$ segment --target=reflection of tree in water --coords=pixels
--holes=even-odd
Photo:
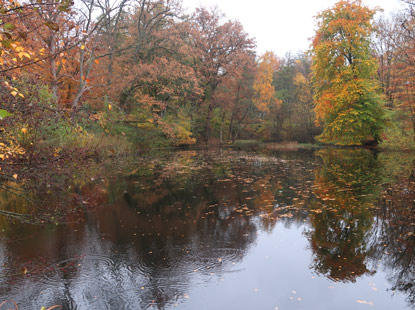
[[[278,198],[279,207],[304,203],[304,198],[297,198],[310,190],[303,187],[312,172],[312,166],[305,167],[301,160],[286,160],[254,154],[233,153],[227,151],[220,155],[213,152],[197,153],[192,151],[177,153],[154,160],[143,161],[138,169],[132,169],[127,177],[120,176],[111,183],[99,182],[77,186],[77,194],[89,205],[102,206],[94,209],[90,207],[83,209],[83,222],[76,224],[78,219],[73,215],[66,216],[68,222],[75,223],[65,227],[58,227],[49,233],[37,232],[39,236],[23,242],[7,244],[8,257],[17,258],[14,263],[16,271],[39,253],[48,259],[45,265],[72,259],[74,263],[68,274],[56,267],[48,273],[53,275],[53,284],[61,289],[49,293],[48,304],[59,303],[64,299],[66,307],[71,308],[70,300],[79,306],[100,308],[106,306],[105,302],[115,307],[120,304],[133,305],[140,304],[143,309],[152,305],[161,309],[186,298],[189,283],[195,280],[202,281],[221,276],[244,257],[247,250],[256,238],[258,228],[271,232],[282,213],[275,215],[275,192],[282,190],[287,195]],[[38,296],[42,286],[36,286],[36,277],[31,285],[25,284],[26,299],[41,300]],[[305,215],[293,213],[285,223],[302,223]],[[16,284],[10,292],[1,295],[18,296],[22,287]],[[38,266],[43,264],[35,260]]]
[[[395,159],[391,160],[390,154],[381,154],[381,159],[371,152],[364,150],[322,150],[317,153],[323,160],[322,167],[316,173],[314,188],[315,200],[310,204],[312,230],[308,234],[314,256],[313,268],[318,272],[336,281],[354,281],[361,275],[372,272],[368,266],[372,263],[374,267],[383,265],[394,290],[402,291],[407,297],[408,303],[413,307],[415,303],[415,187],[413,171],[413,159],[407,158],[401,161],[402,154],[392,154]],[[382,185],[387,179],[390,183]]]
[[[257,230],[272,231],[279,220],[288,226],[295,224],[302,225],[306,219],[304,205],[309,207],[313,229],[309,236],[315,259],[315,269],[335,280],[352,281],[369,270],[366,260],[371,251],[366,240],[373,221],[369,210],[379,192],[378,167],[375,155],[365,150],[325,150],[318,153],[323,160],[323,167],[315,173],[315,186],[311,188],[314,165],[309,161],[310,154],[301,155],[297,153],[275,157],[251,153],[224,151],[222,155],[214,152],[177,152],[158,159],[143,160],[137,169],[132,168],[127,176],[120,174],[111,182],[98,182],[78,186],[77,194],[90,205],[102,206],[84,209],[84,223],[45,234],[44,238],[30,240],[32,251],[23,250],[28,244],[7,244],[8,256],[26,262],[40,252],[54,263],[76,257],[74,266],[68,274],[55,269],[53,282],[60,290],[50,297],[48,305],[73,298],[73,305],[96,308],[113,307],[122,304],[132,308],[137,305],[162,309],[186,299],[190,283],[208,281],[212,278],[221,277],[245,256],[246,252],[256,239]],[[76,222],[76,218],[72,215],[67,217],[69,222]],[[17,292],[22,291],[22,285],[12,288]],[[39,292],[33,290],[29,297],[37,296]],[[52,242],[46,240],[51,236],[56,239]]]
[[[325,275],[335,281],[354,281],[360,276],[367,273],[372,273],[367,266],[367,259],[371,254],[372,248],[368,246],[368,240],[373,221],[373,216],[371,210],[381,190],[380,181],[380,168],[375,154],[365,149],[325,149],[317,152],[323,161],[320,169],[316,171],[314,190],[315,198],[309,206],[311,213],[311,221],[312,229],[308,234],[314,257],[313,268],[318,272]]]
[[[0,227],[3,229],[15,221],[20,222],[31,223],[37,225],[48,223],[61,223],[67,220],[68,215],[78,213],[80,207],[91,206],[88,201],[84,199],[82,191],[84,187],[94,183],[100,183],[110,175],[114,173],[113,167],[109,167],[107,162],[102,162],[98,163],[94,161],[86,161],[81,165],[74,163],[70,165],[62,162],[52,164],[52,166],[44,164],[39,165],[29,168],[25,167],[15,179],[10,176],[0,175]],[[118,166],[118,170],[125,166],[126,162]]]
[[[56,303],[69,300],[69,296],[78,296],[80,285],[85,291],[87,300],[96,295],[103,300],[109,300],[114,307],[121,304],[141,304],[143,309],[154,303],[160,309],[186,296],[190,279],[196,274],[201,274],[205,277],[219,276],[225,270],[242,259],[247,248],[256,239],[256,227],[249,217],[239,215],[222,204],[214,207],[209,207],[216,201],[220,201],[225,192],[218,188],[205,188],[199,179],[199,184],[162,184],[168,186],[173,186],[166,196],[153,204],[136,207],[128,206],[124,197],[120,194],[113,205],[101,208],[94,218],[90,217],[84,229],[82,240],[78,240],[67,249],[68,243],[66,237],[57,242],[47,241],[43,238],[31,239],[23,246],[21,242],[8,244],[7,256],[29,261],[39,253],[50,258],[52,265],[54,261],[63,261],[79,252],[85,253],[87,259],[78,259],[79,266],[69,274],[54,270],[54,281],[65,284],[65,296],[55,296]],[[131,191],[131,198],[140,201],[140,195],[151,194],[151,189],[137,196]],[[19,273],[20,262],[12,262],[16,267],[13,273]],[[108,244],[116,244],[116,251],[108,251]],[[193,192],[180,190],[184,186],[192,186]],[[2,291],[6,294],[19,296],[19,293]],[[93,305],[100,307],[100,302],[96,301]],[[64,236],[55,232],[53,236]],[[24,288],[16,287],[17,292]],[[98,188],[89,188],[94,192]],[[28,250],[36,247],[37,251]],[[198,195],[197,201],[192,197]],[[91,255],[99,259],[91,259]],[[34,243],[31,248],[28,243]]]
[[[121,178],[108,185],[107,191],[98,184],[79,187],[78,193],[92,205],[103,205],[100,209],[84,209],[84,224],[53,228],[49,233],[31,228],[24,228],[26,233],[33,231],[38,237],[5,245],[8,257],[14,257],[13,266],[8,267],[12,274],[20,273],[19,268],[40,254],[47,262],[34,261],[38,266],[28,266],[29,272],[21,282],[17,281],[8,291],[2,291],[2,296],[20,296],[35,303],[49,295],[47,304],[62,303],[70,308],[71,299],[80,306],[105,307],[105,301],[115,307],[120,304],[139,305],[145,308],[152,304],[162,310],[166,305],[182,300],[186,295],[189,283],[195,276],[199,279],[220,276],[223,272],[242,259],[248,247],[256,239],[257,225],[248,199],[256,195],[250,190],[236,190],[245,178],[240,172],[214,161],[209,164],[205,157],[202,163],[191,164],[192,158],[182,159],[174,162],[175,167],[169,162],[166,170],[156,164],[146,171],[133,171],[128,178]],[[47,277],[43,270],[52,275],[50,281],[56,288],[47,294],[38,294],[42,286],[35,287],[39,277]],[[79,252],[85,254],[85,258],[78,257],[69,271],[55,267],[57,263],[79,256]],[[41,269],[52,264],[53,269]],[[23,289],[19,283],[25,286],[25,294],[21,294]],[[40,269],[34,277],[34,268]],[[240,213],[243,206],[249,209]],[[13,233],[10,229],[10,240]],[[84,296],[81,301],[78,296]],[[70,221],[77,220],[71,217]]]
[[[376,246],[376,252],[373,257],[377,261],[382,261],[386,268],[388,275],[388,279],[392,284],[392,290],[397,290],[403,292],[407,297],[408,302],[413,308],[415,305],[415,185],[413,175],[406,176],[401,176],[397,178],[396,182],[391,183],[380,200],[379,207],[377,214],[376,233],[373,241]],[[414,170],[412,164],[407,171]]]
[[[300,206],[305,202],[312,214],[310,219],[313,229],[309,234],[311,247],[315,254],[314,269],[335,281],[355,281],[359,276],[372,273],[369,263],[378,254],[385,261],[394,288],[404,292],[413,300],[413,268],[414,230],[412,210],[405,207],[413,205],[411,184],[397,188],[393,200],[400,203],[389,204],[386,214],[376,216],[374,205],[381,195],[381,176],[385,167],[381,166],[375,153],[363,149],[349,150],[322,150],[317,153],[322,159],[322,167],[316,172],[313,190],[314,197],[310,200],[307,186],[301,187],[310,177],[304,170],[304,163],[274,161],[270,159],[241,157],[237,160],[231,156],[219,159],[206,153],[201,160],[194,154],[163,165],[155,165],[147,179],[142,177],[149,171],[139,171],[126,179],[125,184],[120,183],[119,188],[112,186],[114,207],[99,212],[97,222],[100,228],[100,234],[108,234],[113,244],[121,244],[125,251],[121,260],[132,269],[131,286],[144,286],[143,290],[139,292],[142,306],[147,306],[153,303],[160,309],[183,298],[186,294],[189,282],[199,273],[208,278],[218,276],[234,262],[238,262],[255,239],[258,226],[270,232],[278,219],[275,201],[282,207]],[[374,240],[373,233],[374,219],[379,220],[383,230],[382,239]],[[293,212],[290,223],[303,221],[300,212]],[[136,276],[143,268],[145,276],[144,282],[137,283]],[[402,199],[402,193],[407,193],[408,199]],[[113,275],[122,281],[124,275]]]
[[[235,167],[213,161],[205,156],[202,161],[208,166],[189,173],[188,167],[176,177],[171,175],[155,172],[162,180],[150,177],[147,181],[141,177],[130,176],[124,188],[129,189],[123,194],[124,200],[116,210],[117,214],[110,217],[103,213],[98,215],[102,227],[112,226],[111,230],[116,229],[120,219],[125,226],[132,228],[134,232],[123,229],[118,236],[117,244],[122,240],[129,240],[129,235],[136,234],[140,236],[135,242],[134,246],[140,254],[140,259],[147,269],[147,281],[142,297],[142,305],[154,302],[160,309],[186,295],[187,284],[195,274],[202,274],[207,277],[218,276],[225,270],[242,259],[248,247],[256,238],[257,227],[252,212],[251,199],[254,194],[251,190],[246,190],[239,181],[246,176]],[[119,193],[114,195],[119,197]]]

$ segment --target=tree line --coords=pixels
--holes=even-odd
[[[229,20],[216,8],[208,9],[201,6],[190,13],[183,11],[180,0],[40,0],[18,1],[7,0],[0,3],[0,98],[1,136],[0,153],[4,157],[14,154],[33,154],[40,148],[48,147],[58,152],[67,145],[66,141],[87,146],[95,140],[87,135],[113,136],[143,145],[187,145],[197,143],[232,143],[239,140],[284,141],[312,142],[318,140],[328,143],[354,145],[415,138],[414,73],[414,1],[403,1],[406,8],[389,19],[373,20],[377,10],[368,8],[359,1],[342,1],[317,15],[317,31],[310,51],[278,58],[271,50],[257,56],[255,41],[238,21]],[[84,144],[73,140],[79,135]]]

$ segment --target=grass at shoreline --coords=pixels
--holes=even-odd
[[[234,147],[253,146],[257,146],[262,147],[268,150],[290,150],[309,149],[320,148],[323,146],[319,144],[307,143],[300,143],[296,141],[278,142],[264,142],[256,140],[238,140],[229,146]]]

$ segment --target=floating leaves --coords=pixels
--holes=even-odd
[[[372,306],[375,304],[372,302],[370,302],[362,300],[356,300],[357,303],[364,304]]]
[[[12,116],[12,114],[7,111],[3,109],[0,109],[0,120],[7,117]]]

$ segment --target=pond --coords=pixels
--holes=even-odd
[[[378,309],[415,309],[415,155],[377,152],[364,149],[331,149],[287,151],[219,149],[170,151],[112,163],[103,168],[82,167],[72,175],[49,174],[40,180],[35,178],[14,183],[10,180],[2,183],[0,198],[2,213],[0,220],[0,309],[38,309],[59,305],[64,309]]]

